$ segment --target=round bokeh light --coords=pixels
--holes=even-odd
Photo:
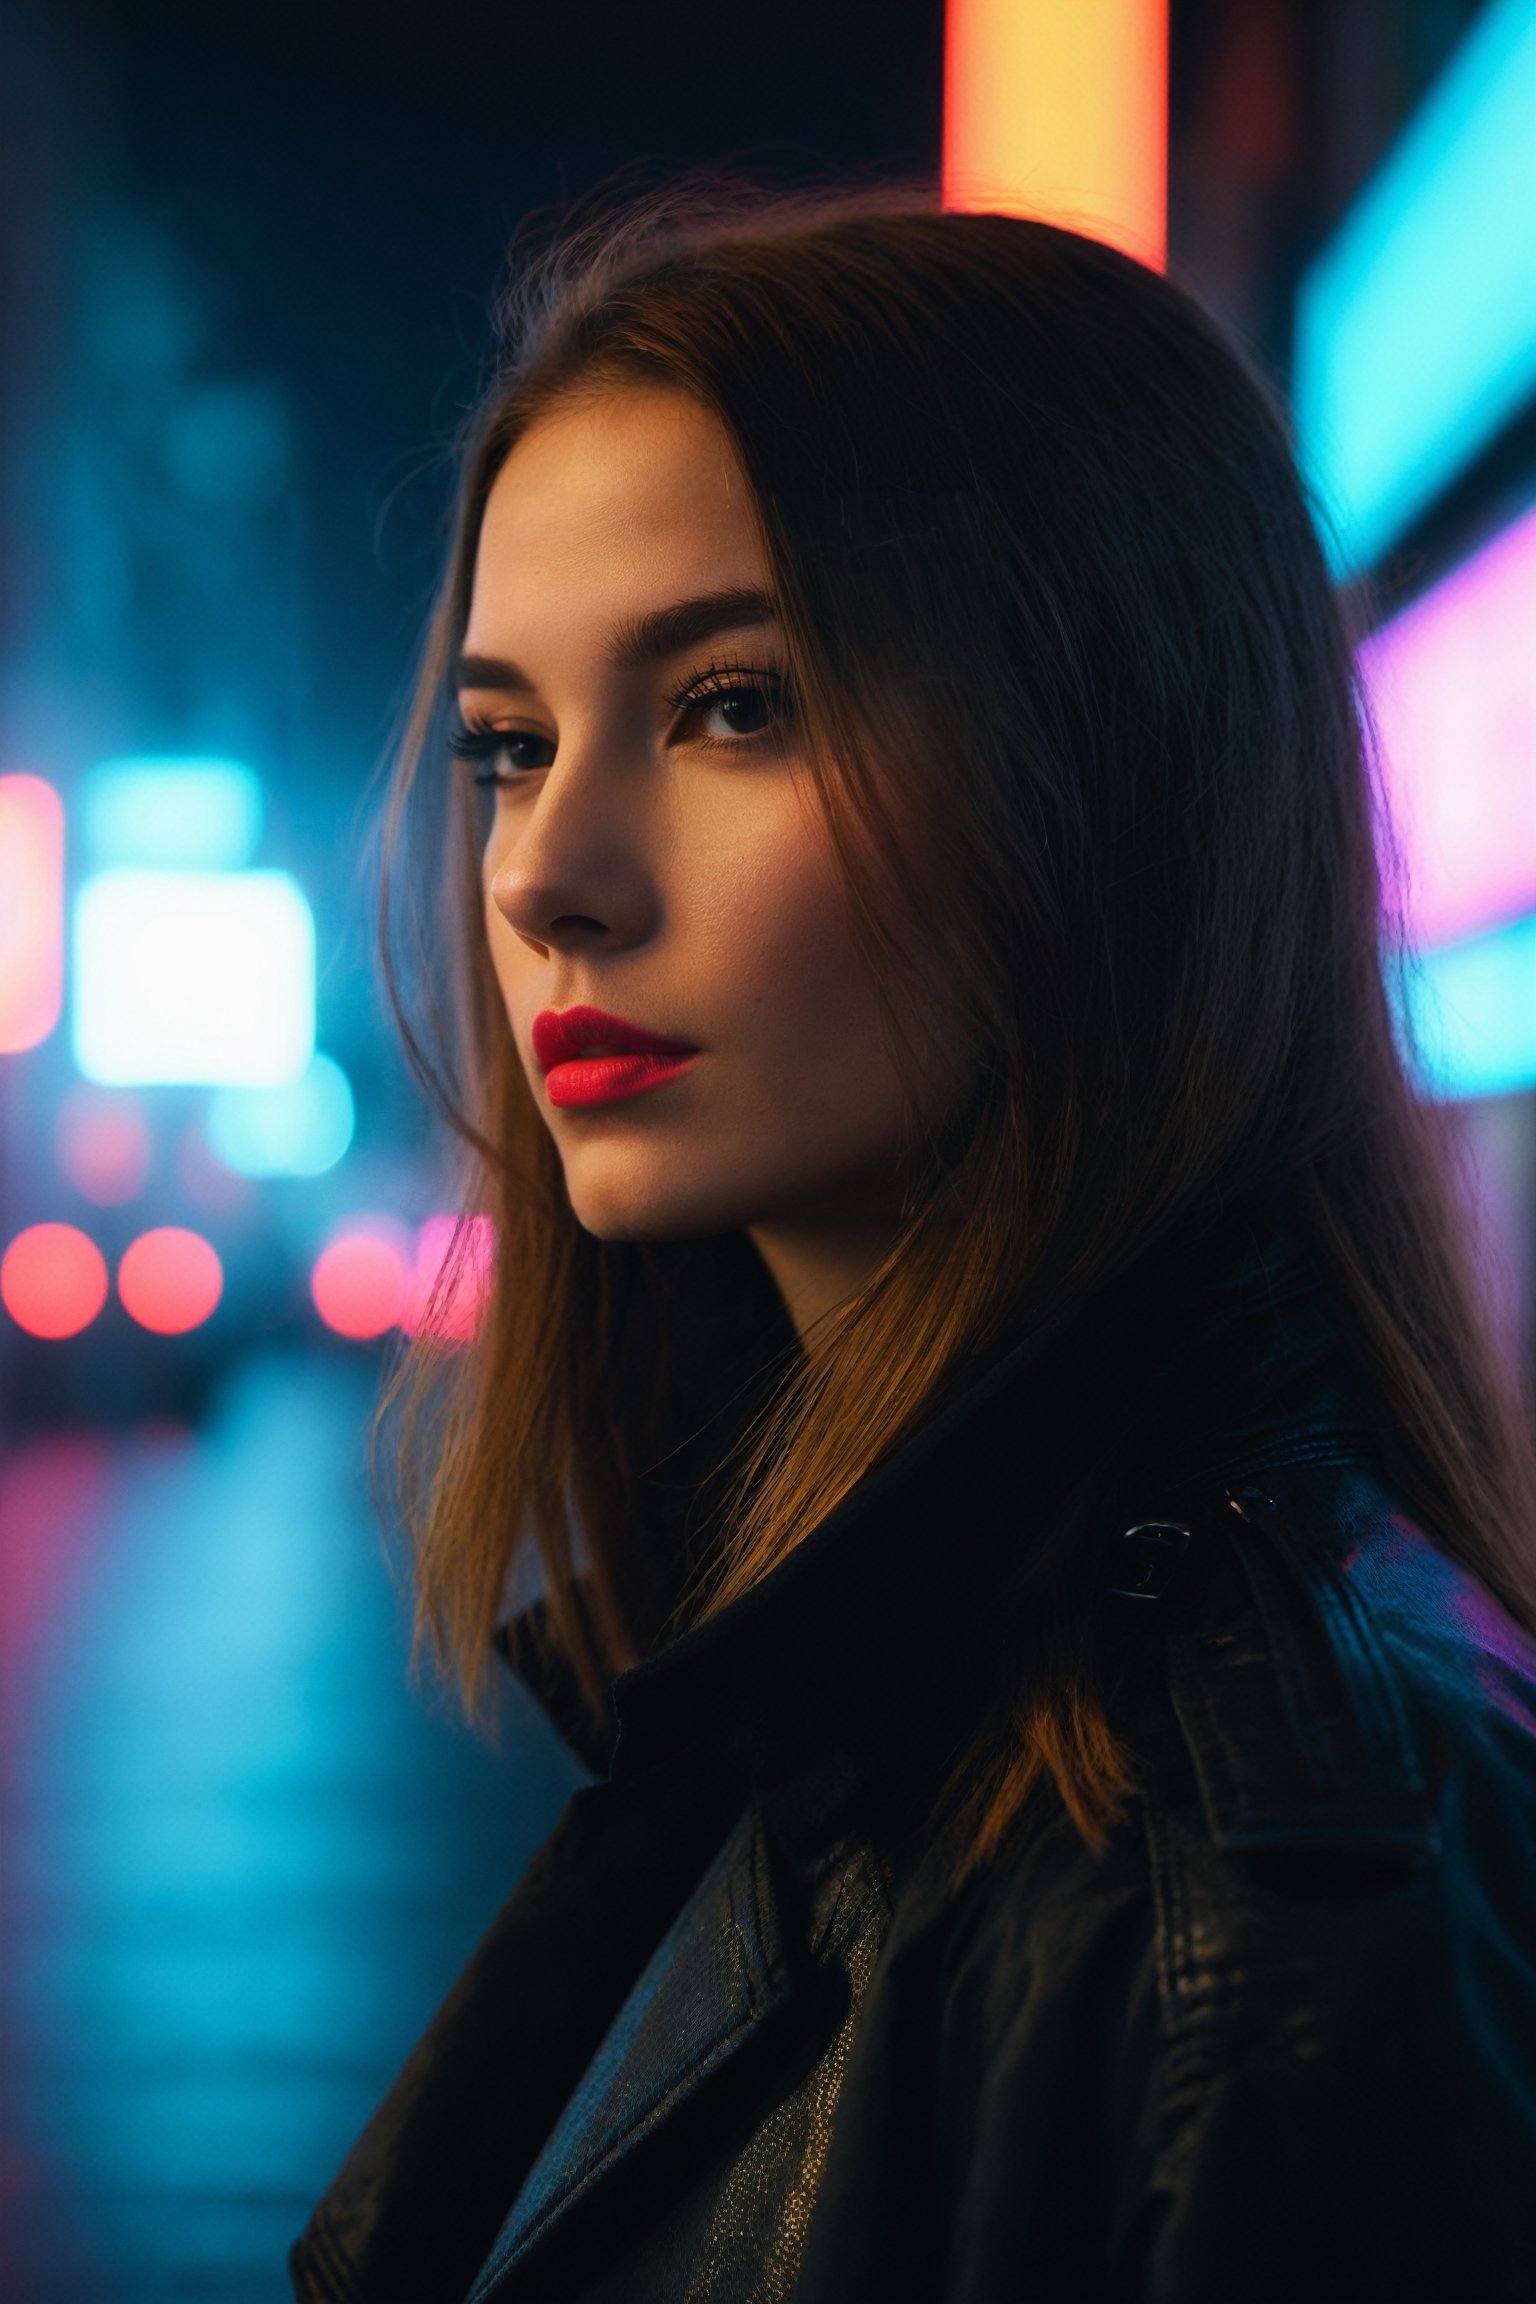
[[[44,1222],[25,1229],[12,1240],[0,1264],[0,1300],[17,1325],[32,1336],[56,1340],[73,1336],[89,1325],[104,1305],[108,1286],[107,1267],[98,1246],[74,1226]]]
[[[311,1273],[311,1294],[320,1319],[336,1334],[359,1341],[381,1336],[401,1319],[410,1280],[410,1235],[380,1222],[359,1222],[340,1231],[318,1255]]]
[[[207,1320],[220,1300],[224,1281],[219,1258],[210,1244],[197,1233],[177,1227],[161,1227],[143,1233],[128,1246],[118,1267],[117,1290],[126,1312],[141,1326],[158,1334],[173,1335],[187,1333]]]

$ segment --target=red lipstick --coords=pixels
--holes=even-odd
[[[544,1010],[535,1017],[531,1032],[534,1058],[546,1075],[545,1088],[550,1104],[563,1109],[611,1103],[665,1083],[685,1071],[700,1053],[693,1046],[646,1031],[626,1020],[588,1006],[577,1006],[563,1012]]]

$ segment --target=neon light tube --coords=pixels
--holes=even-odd
[[[1529,0],[1491,0],[1390,156],[1302,284],[1297,309],[1293,389],[1298,441],[1341,573],[1368,567],[1520,408],[1536,387],[1536,13]]]
[[[1093,234],[1160,268],[1165,260],[1167,152],[1167,0],[949,0],[946,24],[943,185],[946,207],[1032,215]]]
[[[1361,651],[1360,666],[1380,742],[1386,796],[1407,867],[1405,914],[1411,940],[1418,946],[1439,946],[1536,910],[1536,513],[1533,508],[1374,636]]]

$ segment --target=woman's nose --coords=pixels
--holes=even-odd
[[[590,948],[630,949],[653,935],[660,916],[660,901],[642,821],[643,800],[630,779],[604,773],[600,765],[571,758],[546,771],[539,792],[524,804],[491,873],[488,893],[499,912],[525,944],[542,953]]]

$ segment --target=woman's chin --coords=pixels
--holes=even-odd
[[[633,1179],[621,1186],[609,1179],[601,1184],[566,1178],[573,1213],[584,1230],[604,1242],[650,1242],[703,1237],[744,1229],[752,1219],[739,1194],[726,1189],[710,1189],[703,1180],[691,1180],[681,1187],[675,1174],[669,1178]]]

